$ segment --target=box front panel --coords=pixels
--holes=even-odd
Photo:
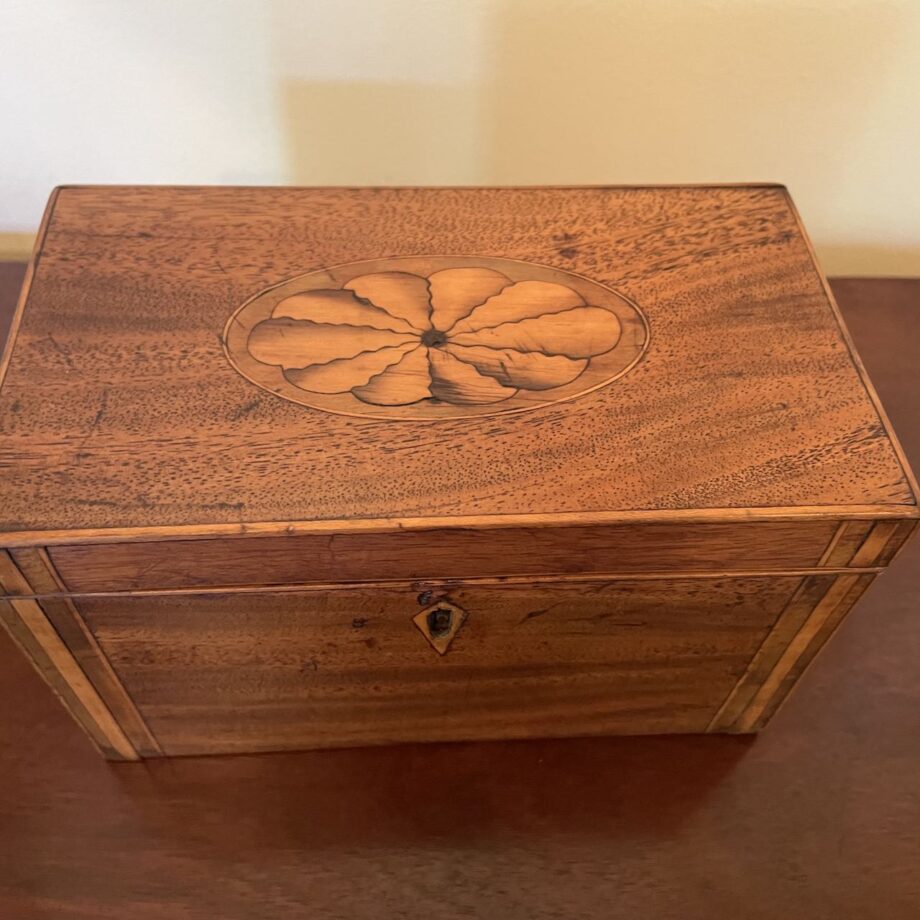
[[[799,577],[732,577],[535,583],[527,586],[461,586],[420,594],[409,586],[313,591],[85,598],[75,603],[165,754],[201,754],[401,742],[621,733],[704,732],[800,584]]]

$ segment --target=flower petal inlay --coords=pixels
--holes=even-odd
[[[497,402],[515,395],[517,389],[504,386],[491,377],[481,375],[473,366],[460,361],[440,349],[432,348],[429,355],[431,366],[431,395],[435,398],[451,403],[472,405]]]
[[[431,307],[428,283],[425,278],[405,272],[390,271],[362,275],[345,284],[344,288],[354,291],[357,295],[370,301],[376,306],[392,315],[408,322],[417,332],[423,332],[431,327],[430,321]]]
[[[274,318],[287,317],[294,319],[337,325],[359,326],[402,333],[414,333],[413,327],[405,320],[391,315],[381,308],[360,300],[354,292],[342,290],[317,290],[288,296],[276,306],[272,314]]]
[[[400,360],[370,379],[367,385],[353,388],[351,392],[356,397],[365,402],[378,405],[393,406],[411,404],[431,397],[431,379],[428,357],[428,347],[418,346]]]
[[[605,353],[617,345],[621,332],[621,324],[614,314],[601,308],[591,307],[578,307],[566,311],[503,324],[474,332],[450,336],[450,343],[460,345],[476,345],[501,349],[506,348],[524,352],[541,352],[547,355],[564,355],[570,358],[587,358]]]
[[[316,409],[369,418],[414,419],[474,418],[540,408],[598,390],[634,366],[648,346],[648,324],[638,307],[625,296],[597,282],[561,269],[498,257],[424,255],[391,257],[322,268],[275,285],[248,299],[225,323],[224,346],[231,364],[253,383],[282,398]]]
[[[363,327],[341,326],[284,318],[265,320],[253,328],[248,341],[249,351],[255,359],[265,363],[278,365],[286,369],[300,368],[344,358],[351,358],[363,352],[389,346],[398,346],[418,340],[408,335]]]
[[[452,334],[468,333],[502,324],[559,312],[584,305],[584,301],[577,292],[565,286],[548,282],[534,281],[522,281],[507,287],[498,294],[485,301],[465,318],[461,320],[450,330]]]
[[[523,352],[505,349],[448,344],[444,350],[461,361],[472,365],[482,374],[492,377],[505,386],[536,390],[549,389],[567,384],[576,379],[588,365],[588,359],[575,360],[561,355],[547,355],[540,352]]]
[[[370,380],[401,360],[411,350],[418,347],[414,340],[405,345],[364,352],[352,358],[344,358],[299,369],[286,370],[285,376],[288,381],[304,390],[327,394],[347,392],[353,388],[367,385]]]
[[[429,278],[432,308],[431,319],[432,327],[443,332],[450,330],[458,320],[468,315],[477,307],[513,283],[504,274],[488,268],[455,268],[433,273]]]

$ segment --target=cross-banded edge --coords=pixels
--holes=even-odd
[[[803,578],[751,661],[708,726],[708,732],[753,732],[762,729],[785,699],[792,687],[815,656],[874,578],[874,573],[814,575]]]
[[[0,601],[0,621],[15,643],[21,648],[38,672],[104,755],[111,760],[137,760],[144,756],[160,756],[162,752],[127,693],[69,599],[39,600],[27,596],[58,583],[50,561],[42,560],[43,550],[21,551],[23,566],[36,581],[31,582],[9,552],[0,550],[0,585],[8,596]]]
[[[888,565],[916,527],[916,521],[906,520],[875,521],[871,520],[852,520],[841,522],[818,563],[820,567],[835,568],[839,567],[862,568]]]

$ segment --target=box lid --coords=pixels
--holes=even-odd
[[[0,400],[0,543],[109,534],[233,533],[265,526],[334,527],[340,522],[414,526],[420,522],[461,525],[702,515],[711,518],[873,515],[917,516],[913,479],[853,349],[784,187],[758,185],[733,187],[593,188],[214,188],[64,187],[53,194],[7,351]]]

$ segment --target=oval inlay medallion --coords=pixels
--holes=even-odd
[[[224,345],[230,362],[247,380],[288,400],[333,413],[393,419],[461,418],[528,410],[576,397],[608,384],[637,364],[648,343],[648,326],[639,308],[623,295],[587,278],[547,266],[500,258],[447,256],[411,256],[352,263],[301,275],[260,292],[234,312],[224,331]]]

